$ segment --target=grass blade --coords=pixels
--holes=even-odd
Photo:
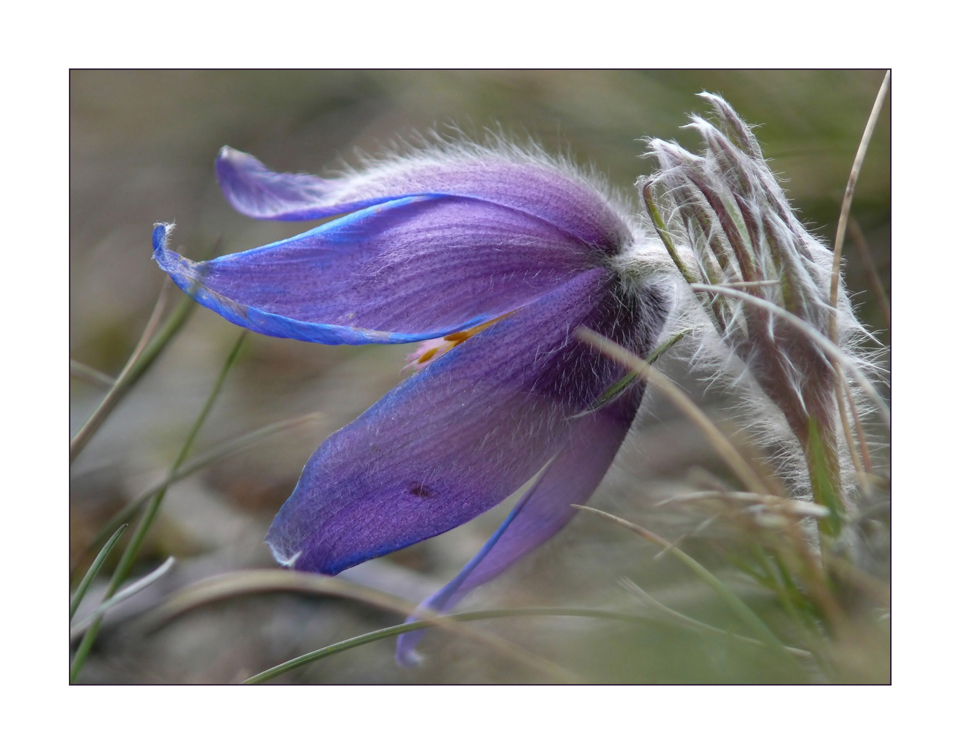
[[[94,386],[107,389],[112,388],[115,382],[113,378],[83,363],[71,358],[70,361],[70,376],[83,380]]]
[[[447,621],[448,616],[417,608],[416,604],[389,594],[341,579],[294,571],[275,569],[250,569],[207,579],[177,592],[140,620],[145,631],[155,630],[187,612],[212,603],[253,594],[275,593],[285,591],[318,596],[347,599],[404,616],[412,615],[422,619],[426,625],[448,630],[491,647],[505,656],[524,664],[557,680],[568,682],[574,677],[567,671],[499,637],[470,630]]]
[[[889,86],[890,78],[889,69],[885,74],[863,133],[850,173],[842,202],[835,242],[834,255],[831,278],[830,297],[831,308],[835,313],[838,302],[840,270],[843,244],[855,187],[870,142]],[[836,343],[836,319],[834,314],[831,320],[830,339]]]
[[[652,621],[642,616],[595,609],[565,608],[515,608],[511,609],[487,610],[448,614],[429,620],[418,620],[381,629],[342,641],[300,656],[268,669],[247,679],[244,684],[259,684],[275,678],[285,673],[326,657],[379,640],[430,627],[446,627],[445,624],[454,625],[461,622],[516,617],[577,617],[646,623],[663,621]]]
[[[765,643],[757,639],[733,633],[698,620],[674,610],[656,599],[631,580],[624,577],[622,581],[626,587],[635,593],[640,599],[669,618],[675,625],[687,627],[704,632],[728,637],[758,646],[767,647]],[[813,658],[813,654],[806,650],[784,645],[784,650],[797,657],[805,659]]]
[[[656,503],[655,507],[680,503],[717,500],[739,503],[759,505],[776,509],[781,509],[793,515],[820,518],[829,515],[829,509],[812,502],[782,497],[774,495],[761,495],[745,492],[704,491],[676,495]]]
[[[855,218],[851,217],[849,221],[849,229],[855,248],[858,253],[863,269],[866,274],[876,303],[883,317],[887,330],[891,329],[891,317],[890,302],[862,230]]]
[[[147,344],[137,347],[111,388],[94,411],[70,442],[70,462],[73,462],[128,391],[135,385],[181,328],[193,309],[194,300],[186,296],[167,320],[157,335]],[[144,334],[150,333],[153,316]],[[154,314],[160,309],[160,300]]]
[[[585,328],[579,328],[576,333],[579,338],[614,360],[635,371],[641,378],[645,379],[666,395],[703,433],[714,449],[747,488],[758,494],[768,494],[769,490],[754,470],[702,410],[669,379],[642,359],[606,338]]]
[[[70,611],[69,615],[72,620],[90,585],[97,575],[103,563],[113,549],[119,539],[127,528],[129,524],[123,523],[115,532],[103,547],[85,574],[70,602]]]
[[[145,490],[116,513],[104,524],[79,556],[76,561],[81,563],[89,551],[96,547],[112,531],[131,517],[162,488],[173,484],[233,454],[241,451],[275,434],[307,423],[320,417],[321,413],[312,413],[303,416],[269,424],[238,437],[213,446],[190,462],[185,464],[173,475],[168,475]]]
[[[637,372],[630,372],[601,394],[588,409],[575,415],[570,418],[577,418],[588,415],[596,411],[610,403],[641,378]],[[655,348],[648,358],[646,362],[652,366],[662,355],[692,330],[688,328],[678,332]]]
[[[418,620],[381,629],[333,644],[297,657],[261,672],[245,680],[244,684],[259,684],[326,657],[383,639],[426,628],[480,620],[523,617],[580,617],[590,619],[621,621],[648,624],[677,625],[677,621],[653,619],[638,615],[605,610],[584,608],[512,608],[474,611],[444,615],[440,620]],[[805,650],[789,647],[783,648],[802,659],[811,656]],[[699,624],[697,628],[710,629],[725,635],[731,635],[706,624]],[[750,638],[732,635],[749,643],[756,641]]]
[[[316,574],[272,568],[268,569],[249,569],[208,578],[179,590],[138,620],[141,629],[146,632],[157,631],[170,622],[191,611],[220,602],[252,595],[288,592],[321,597],[347,599],[382,610],[406,616],[416,608],[415,603],[338,577],[326,577]],[[574,608],[534,607],[482,611],[491,617],[528,616],[562,616],[592,618],[641,623],[660,622],[641,615],[589,608]],[[437,621],[441,623],[451,618],[451,614],[437,615]]]
[[[71,638],[76,632],[77,636],[96,619],[117,605],[128,599],[162,578],[173,566],[176,560],[172,555],[160,566],[149,574],[129,585],[109,599],[103,602],[88,616],[71,628]]]
[[[138,552],[158,512],[168,487],[164,486],[158,492],[142,516],[114,573],[104,598],[108,599],[114,595],[128,575]],[[208,416],[230,370],[237,358],[248,331],[244,331],[236,341],[206,402],[194,423],[170,471],[169,477],[175,475],[188,455],[203,423]],[[71,664],[70,683],[75,682],[92,647],[102,623],[102,615],[92,623],[85,634]]]
[[[763,621],[734,593],[707,569],[687,554],[664,539],[644,528],[619,517],[587,506],[574,505],[574,507],[607,519],[666,549],[688,567],[698,578],[711,587],[738,618],[755,633],[760,640],[776,653],[791,663],[795,663],[795,659],[786,650],[782,643]]]

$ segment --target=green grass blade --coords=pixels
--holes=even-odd
[[[149,530],[159,511],[167,489],[166,485],[159,490],[142,516],[113,575],[103,599],[108,599],[114,595],[128,575],[140,548]],[[228,356],[215,384],[206,402],[194,423],[168,475],[170,477],[174,476],[186,459],[201,428],[210,412],[230,370],[235,362],[245,341],[247,331],[243,331]],[[84,636],[71,664],[70,677],[71,683],[75,682],[92,647],[102,623],[102,615],[90,625]]]
[[[792,664],[796,662],[795,658],[787,651],[782,643],[761,618],[722,582],[707,569],[684,552],[659,536],[640,526],[603,511],[585,506],[575,505],[575,507],[610,520],[669,550],[671,554],[682,562],[700,579],[711,588],[740,620],[765,644],[773,651]]]
[[[442,619],[418,620],[377,630],[333,644],[297,657],[261,672],[245,680],[244,684],[260,684],[316,661],[357,647],[405,633],[438,626],[445,622],[455,623],[503,618],[528,617],[573,617],[647,624],[665,624],[665,621],[628,613],[586,608],[514,608],[476,611],[444,615]],[[801,649],[787,648],[799,657],[809,657],[808,653]],[[698,628],[707,628],[725,635],[730,634],[701,623]],[[750,642],[755,641],[747,637],[736,637]],[[672,621],[666,625],[677,625]]]
[[[653,181],[648,180],[643,186],[641,192],[645,207],[663,244],[682,277],[690,284],[701,282],[683,262],[678,251],[673,243],[672,238],[653,197]]]
[[[70,462],[72,463],[125,395],[141,378],[181,328],[192,311],[195,302],[191,298],[185,297],[167,320],[158,334],[141,350],[137,349],[116,381],[97,407],[71,441],[70,446]]]
[[[101,567],[121,536],[128,527],[128,524],[123,523],[115,532],[103,547],[87,571],[80,583],[70,602],[70,611],[69,615],[72,620],[89,587],[97,575]]]
[[[631,580],[624,578],[622,582],[642,600],[655,609],[661,612],[671,620],[674,625],[691,628],[703,632],[726,637],[759,646],[767,646],[757,639],[736,634],[692,618],[671,608],[657,600]],[[813,657],[812,653],[802,649],[794,647],[784,646],[784,650],[795,656],[807,659]]]
[[[721,431],[693,401],[672,381],[644,360],[612,341],[584,327],[579,327],[576,332],[577,337],[612,359],[635,371],[654,388],[660,391],[688,418],[697,426],[718,454],[743,483],[747,489],[760,494],[768,494],[769,490],[762,479]]]
[[[845,515],[845,508],[838,489],[838,482],[829,470],[836,465],[835,452],[828,457],[830,450],[823,441],[818,424],[812,416],[808,421],[809,439],[807,450],[807,460],[814,500],[829,509],[829,516],[817,520],[821,531],[835,538],[841,534]]]
[[[376,641],[420,629],[428,628],[434,623],[427,621],[420,620],[373,631],[305,654],[280,664],[253,676],[244,681],[245,684],[257,684],[265,682],[293,670],[328,656]]]
[[[333,644],[297,657],[266,670],[247,679],[244,684],[258,684],[275,678],[285,673],[313,662],[338,653],[383,639],[422,629],[441,626],[446,622],[455,623],[506,617],[552,616],[593,618],[646,623],[651,621],[640,616],[595,609],[537,608],[487,610],[450,614],[428,620],[417,620],[381,629]]]
[[[605,406],[614,400],[641,378],[636,372],[630,372],[616,382],[601,394],[588,409],[573,416],[572,418],[578,418],[594,412]],[[657,347],[649,356],[647,363],[652,365],[668,350],[692,330],[688,328],[677,333]]]
[[[126,522],[163,487],[171,485],[223,459],[273,435],[309,422],[319,417],[320,413],[312,413],[303,416],[266,425],[236,438],[217,444],[184,465],[173,475],[168,475],[145,490],[116,513],[104,524],[79,556],[77,560],[82,561],[89,551],[96,547],[119,525]]]
[[[172,567],[177,560],[171,555],[163,564],[150,573],[121,590],[112,597],[102,602],[95,610],[76,625],[71,627],[71,634],[80,633],[95,620],[108,611],[143,590],[163,577]]]

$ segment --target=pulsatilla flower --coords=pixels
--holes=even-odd
[[[301,221],[341,216],[289,240],[195,264],[166,248],[167,226],[159,225],[154,234],[155,259],[182,289],[229,321],[259,333],[328,344],[425,342],[413,357],[415,371],[354,422],[329,437],[310,458],[293,493],[278,514],[265,538],[280,565],[329,575],[444,532],[475,518],[537,478],[498,531],[456,578],[422,605],[433,610],[448,610],[471,589],[490,580],[559,531],[594,491],[612,462],[638,410],[644,385],[624,379],[625,370],[576,339],[576,328],[586,327],[645,357],[666,321],[666,297],[654,284],[627,274],[624,260],[649,240],[633,218],[595,181],[545,157],[504,147],[446,147],[396,159],[335,180],[271,172],[250,155],[224,147],[215,166],[221,187],[235,209],[257,219]],[[412,661],[417,635],[404,635],[397,649],[400,662]]]

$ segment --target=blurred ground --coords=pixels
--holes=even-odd
[[[680,129],[691,112],[707,112],[696,92],[719,92],[752,124],[775,171],[788,180],[786,191],[808,225],[832,240],[848,173],[883,73],[877,72],[643,72],[75,71],[71,75],[71,357],[113,377],[119,371],[148,319],[164,278],[150,257],[153,222],[177,221],[173,243],[195,259],[252,248],[312,226],[255,222],[233,212],[216,188],[212,162],[224,143],[253,154],[277,171],[321,172],[350,161],[356,150],[375,153],[397,139],[455,123],[469,134],[491,127],[536,138],[550,151],[569,151],[580,163],[592,163],[629,195],[637,175],[652,170],[640,138],[655,135],[699,150],[694,133]],[[287,595],[257,596],[203,608],[148,636],[124,618],[157,602],[163,595],[206,576],[248,567],[273,567],[262,538],[273,515],[290,493],[306,458],[326,436],[350,421],[398,381],[407,347],[332,347],[252,336],[198,442],[200,450],[268,423],[319,411],[319,418],[212,467],[171,488],[142,566],[148,570],[173,553],[179,560],[172,573],[108,623],[81,680],[114,683],[232,682],[306,651],[399,621],[396,616],[342,602]],[[212,313],[198,308],[180,335],[75,462],[71,481],[71,561],[79,560],[83,547],[108,516],[168,469],[239,331]],[[605,522],[581,515],[550,545],[474,596],[463,607],[541,605],[630,606],[632,597],[619,581],[629,577],[672,606],[724,626],[731,619],[670,559],[653,560],[656,548]],[[600,682],[772,681],[761,651],[670,629],[603,624],[582,619],[528,618],[476,624]],[[675,539],[701,523],[695,512],[652,507],[692,478],[724,473],[704,441],[663,402],[655,399],[592,503]],[[438,633],[424,642],[429,664],[412,672],[393,665],[391,640],[361,647],[286,676],[287,681],[338,683],[539,682],[543,679],[483,646]],[[510,508],[501,506],[471,524],[356,570],[354,578],[417,601],[448,580],[474,554]],[[890,137],[888,104],[882,113],[857,189],[853,213],[885,288],[889,291]],[[846,279],[864,319],[886,343],[885,323],[856,248],[848,235]],[[102,396],[101,388],[71,379],[71,433],[76,431]],[[728,409],[676,363],[665,365],[718,416],[730,416]],[[712,550],[694,538],[689,547],[709,563]]]

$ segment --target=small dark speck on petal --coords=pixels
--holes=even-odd
[[[434,492],[424,484],[416,482],[410,485],[409,490],[411,494],[421,498],[428,498],[433,496]]]

